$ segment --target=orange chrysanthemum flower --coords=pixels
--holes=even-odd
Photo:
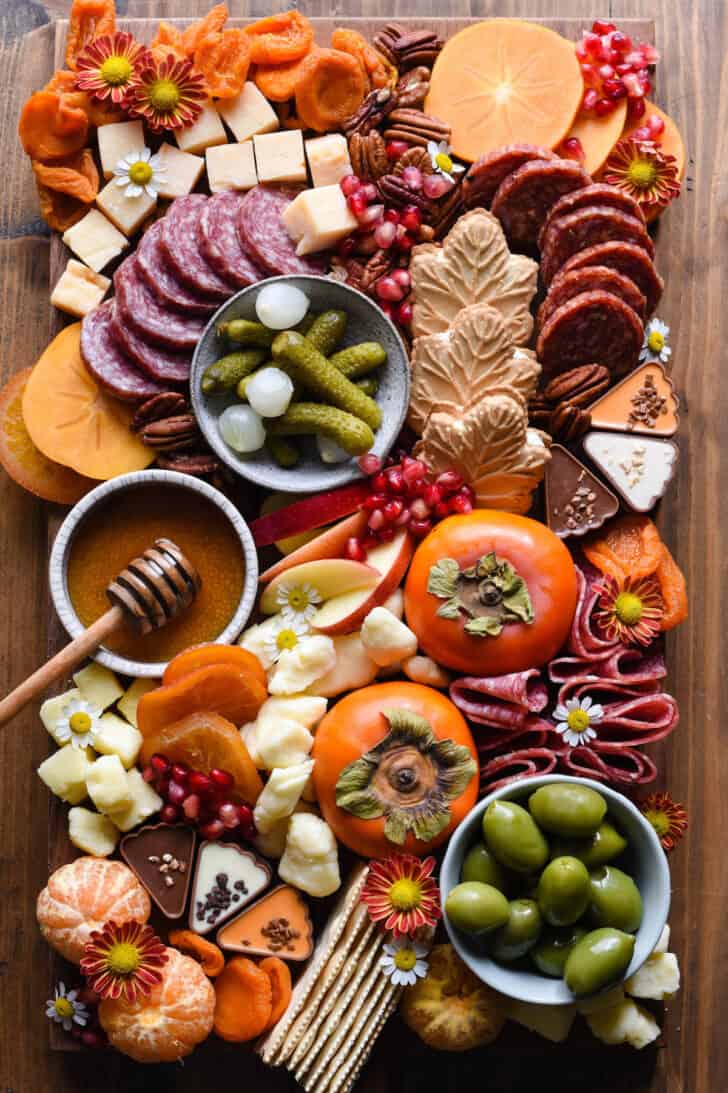
[[[664,610],[664,604],[659,583],[654,576],[634,579],[628,576],[618,580],[610,576],[604,576],[597,587],[600,593],[594,619],[609,641],[620,641],[626,644],[649,645],[660,631]]]
[[[680,804],[675,802],[668,793],[652,793],[639,803],[640,810],[656,831],[664,849],[669,853],[683,837],[688,825],[687,810]]]
[[[80,966],[82,974],[86,977],[89,987],[103,998],[122,999],[133,1004],[141,994],[148,995],[153,987],[163,980],[159,970],[167,961],[165,947],[150,926],[131,920],[118,925],[115,921],[108,921],[101,930],[92,932],[85,946]]]
[[[128,103],[130,95],[139,83],[140,73],[149,55],[147,49],[126,32],[116,32],[98,38],[89,43],[76,58],[77,75],[75,81],[76,87],[98,100],[108,100],[117,105],[124,106]]]
[[[384,929],[391,931],[395,937],[410,936],[422,927],[434,926],[441,915],[438,886],[432,876],[435,865],[435,857],[429,857],[423,860],[410,855],[395,855],[384,860],[370,861],[368,876],[360,897],[367,907],[372,921],[383,923]]]
[[[194,69],[191,61],[177,59],[171,54],[164,60],[160,61],[149,54],[147,62],[141,71],[138,85],[134,89],[130,102],[130,114],[144,118],[151,130],[155,131],[179,129],[193,124],[202,111],[202,106],[207,97],[204,77]]]
[[[681,189],[676,158],[662,152],[654,142],[627,138],[616,145],[606,162],[603,177],[605,182],[622,190],[634,198],[645,212],[665,207],[679,195]]]

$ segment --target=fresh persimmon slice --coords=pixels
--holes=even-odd
[[[616,102],[615,109],[609,114],[602,117],[584,112],[579,112],[566,139],[575,138],[579,140],[584,153],[584,160],[582,164],[586,171],[593,176],[602,168],[614,146],[621,137],[627,117],[627,99],[625,98]]]
[[[97,484],[93,481],[78,474],[74,471],[50,460],[34,445],[23,420],[22,405],[23,394],[32,369],[26,368],[13,376],[0,392],[0,463],[12,479],[26,490],[47,501],[65,505],[75,504],[83,495]]]
[[[473,161],[495,148],[512,143],[528,143],[551,149],[556,147],[569,133],[580,105],[583,93],[583,79],[573,44],[550,29],[536,23],[513,19],[491,19],[466,28],[450,38],[436,60],[424,109],[428,113],[450,124],[452,130],[450,143],[455,154],[466,161]]]
[[[112,398],[100,389],[85,367],[80,352],[81,323],[74,323],[64,328],[52,341],[34,366],[25,386],[22,399],[22,414],[31,440],[47,458],[92,479],[106,480],[125,473],[146,469],[154,459],[154,451],[142,443],[130,428],[134,410]]]
[[[229,663],[212,663],[195,669],[173,683],[159,687],[142,696],[137,710],[138,728],[146,738],[187,715],[205,711],[216,713],[240,726],[254,720],[267,695],[266,688],[251,671]]]
[[[173,658],[168,664],[163,676],[162,681],[165,686],[175,683],[199,668],[214,664],[227,664],[252,673],[265,688],[267,680],[266,673],[257,657],[239,646],[213,643],[205,643],[188,648]]]

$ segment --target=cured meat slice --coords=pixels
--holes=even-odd
[[[163,307],[189,314],[205,316],[211,314],[219,305],[218,301],[212,300],[193,292],[177,279],[162,248],[161,236],[163,229],[163,220],[157,220],[143,235],[136,252],[138,269],[149,288]]]
[[[589,266],[608,266],[629,277],[638,287],[646,298],[646,311],[648,316],[653,313],[662,294],[664,283],[655,268],[654,263],[642,247],[634,244],[616,241],[588,247],[578,252],[565,262],[560,272],[564,272]]]
[[[203,194],[191,194],[175,200],[163,220],[161,243],[175,277],[193,291],[219,302],[226,300],[234,292],[235,286],[218,275],[203,255],[201,249],[201,217],[209,199]]]
[[[264,278],[267,274],[254,263],[243,246],[238,228],[239,212],[244,196],[234,191],[225,191],[213,195],[206,204],[201,220],[200,245],[203,256],[221,277],[239,287],[248,286]]]
[[[536,350],[543,369],[543,381],[547,383],[553,376],[580,365],[597,361],[610,369],[614,377],[623,375],[636,366],[643,341],[643,324],[633,310],[618,297],[603,291],[592,291],[579,294],[560,306],[545,323],[538,336]]]
[[[635,244],[645,250],[650,259],[654,257],[654,245],[642,221],[613,207],[591,205],[553,219],[545,233],[541,261],[541,273],[544,283],[548,285],[556,273],[572,255],[579,251],[598,244],[617,240]]]
[[[295,192],[286,189],[257,186],[249,191],[241,205],[239,217],[239,228],[241,232],[241,241],[255,263],[270,274],[283,275],[322,275],[326,269],[326,260],[320,256],[298,256],[293,241],[281,220],[281,215],[295,197]]]
[[[644,215],[638,203],[630,195],[616,187],[605,183],[595,182],[583,188],[567,193],[553,204],[539,233],[538,246],[542,249],[546,230],[553,219],[589,205],[615,207],[645,223]]]
[[[552,748],[540,746],[514,750],[490,760],[480,766],[480,785],[479,796],[482,797],[502,787],[521,780],[552,773],[556,768],[560,758]]]
[[[450,696],[453,702],[469,720],[481,725],[512,730],[523,726],[529,714],[542,712],[548,701],[548,691],[537,668],[526,671],[488,678],[464,677],[455,681],[450,688]]]
[[[646,784],[656,780],[657,769],[653,761],[645,754],[633,748],[624,748],[618,754],[600,755],[591,747],[579,746],[569,750],[559,761],[559,766],[565,773],[593,779],[603,783],[629,787]]]
[[[83,319],[81,333],[81,353],[85,364],[91,374],[102,387],[121,400],[135,402],[148,398],[163,391],[164,387],[143,374],[124,353],[114,336],[112,322],[113,301],[107,301],[87,314]]]
[[[514,143],[493,150],[472,164],[463,178],[461,197],[466,210],[476,207],[489,207],[495,193],[505,178],[524,164],[533,160],[545,161],[557,158],[552,151],[535,145],[524,143]]]
[[[609,292],[623,300],[637,315],[640,320],[644,322],[646,301],[643,294],[631,279],[615,270],[605,266],[589,266],[573,270],[559,271],[552,281],[547,295],[540,307],[537,316],[537,326],[541,328],[553,312],[563,304],[580,293],[598,290]]]
[[[591,180],[587,172],[573,160],[555,158],[550,160],[537,160],[525,163],[510,174],[502,181],[492,200],[491,211],[499,220],[510,242],[524,246],[535,245],[540,230],[553,204],[564,195],[588,186]]]
[[[161,306],[140,275],[134,254],[126,259],[114,274],[114,283],[117,319],[137,332],[139,336],[152,343],[178,351],[193,349],[202,333],[205,325],[204,319],[171,311]]]
[[[189,379],[191,363],[191,354],[181,353],[152,344],[141,338],[133,328],[119,319],[114,305],[112,309],[111,324],[113,335],[121,347],[138,368],[152,379],[164,384],[186,383]]]

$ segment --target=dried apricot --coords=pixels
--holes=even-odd
[[[254,80],[262,94],[270,101],[277,103],[287,102],[295,96],[297,86],[305,60],[318,50],[314,45],[311,50],[303,57],[291,62],[284,64],[258,65],[255,69]]]
[[[18,132],[25,151],[33,160],[44,162],[62,159],[78,152],[85,146],[88,130],[88,119],[84,110],[67,102],[65,94],[41,91],[35,93],[27,100],[22,109],[18,126]]]
[[[333,49],[320,49],[306,57],[296,90],[296,107],[298,115],[308,128],[321,132],[326,132],[337,128],[358,109],[367,91],[367,77],[359,60],[348,53]]]
[[[630,575],[634,578],[649,576],[655,572],[662,559],[664,547],[658,529],[648,517],[640,515],[625,515],[611,522],[599,532],[585,541],[583,551],[589,562],[601,572],[617,579]]]
[[[373,46],[357,31],[346,28],[336,28],[332,34],[330,47],[350,54],[359,60],[368,77],[371,88],[382,88],[388,85],[390,81],[390,75],[383,58]]]
[[[215,981],[215,1010],[213,1027],[218,1036],[230,1042],[244,1042],[256,1038],[269,1025],[273,1004],[273,995],[270,976],[251,960],[245,957],[234,957],[227,964],[220,976]]]
[[[199,40],[194,56],[194,64],[205,78],[209,95],[217,98],[226,99],[234,98],[241,92],[248,73],[251,49],[249,38],[242,29],[228,29],[221,33],[208,35]]]
[[[155,59],[161,62],[171,54],[177,59],[183,60],[187,57],[183,43],[183,32],[173,25],[165,21],[161,21],[158,26],[156,34],[149,47]]]
[[[185,29],[181,37],[182,48],[186,56],[192,59],[201,40],[206,37],[221,32],[229,16],[229,12],[225,3],[220,3],[212,8],[204,17]]]
[[[266,1028],[272,1028],[280,1019],[290,1003],[292,992],[291,974],[288,966],[280,957],[272,956],[263,959],[259,966],[269,977],[272,989],[272,1010]]]
[[[99,178],[91,150],[87,148],[62,163],[49,165],[33,160],[32,165],[37,183],[50,190],[65,194],[84,204],[90,204],[95,200],[99,187]]]
[[[207,711],[214,712],[240,726],[254,720],[267,695],[266,688],[252,672],[230,664],[217,663],[197,668],[174,683],[162,686],[142,696],[137,711],[138,727],[145,738],[174,722],[196,712]]]
[[[240,646],[211,643],[207,643],[191,647],[174,657],[168,664],[162,679],[164,685],[175,683],[199,668],[212,664],[227,664],[232,665],[244,671],[250,671],[264,687],[267,681],[265,672],[257,657]]]
[[[88,206],[73,197],[42,185],[36,180],[36,185],[41,216],[51,230],[63,233],[80,220],[88,211]]]
[[[664,606],[664,613],[660,626],[663,631],[672,629],[688,617],[688,602],[685,578],[681,570],[675,561],[667,547],[663,545],[663,553],[662,558],[655,572],[656,577],[660,585]]]
[[[221,949],[212,942],[191,930],[184,929],[170,931],[169,936],[169,944],[185,954],[190,956],[198,962],[203,972],[210,978],[218,976],[223,970],[225,963],[225,958]]]
[[[256,64],[282,64],[301,59],[311,48],[314,38],[313,26],[305,15],[295,10],[291,10],[265,17],[245,27],[245,33],[251,37],[251,61]]]
[[[115,29],[115,7],[114,0],[73,0],[70,11],[65,60],[68,68],[75,70],[75,58],[90,42],[99,37],[112,34]]]

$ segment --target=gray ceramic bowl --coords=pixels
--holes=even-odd
[[[258,573],[257,552],[249,529],[239,512],[223,494],[209,484],[185,474],[163,470],[148,470],[123,475],[99,485],[80,500],[65,518],[54,541],[49,564],[49,583],[54,606],[61,622],[72,638],[79,636],[85,629],[74,609],[68,591],[68,563],[74,537],[89,512],[112,496],[136,488],[156,483],[160,489],[170,486],[201,495],[221,510],[228,520],[238,538],[245,565],[245,580],[241,598],[234,615],[227,627],[215,640],[219,643],[227,643],[235,640],[245,625],[252,611],[257,591]],[[92,658],[110,669],[127,676],[161,677],[166,667],[166,662],[136,661],[107,650],[102,646]]]
[[[371,299],[353,288],[330,278],[313,276],[284,276],[262,281],[239,292],[212,316],[195,350],[191,374],[191,400],[201,429],[208,443],[224,463],[240,476],[268,489],[299,493],[321,492],[346,484],[362,476],[355,459],[328,465],[320,460],[314,438],[295,438],[301,443],[302,457],[296,468],[285,469],[278,466],[265,450],[246,456],[237,454],[222,440],[217,427],[217,419],[226,407],[239,401],[234,392],[211,396],[203,394],[200,386],[202,373],[225,352],[216,334],[217,324],[236,318],[256,319],[255,301],[262,287],[277,280],[299,288],[309,297],[312,310],[318,312],[330,309],[345,310],[349,317],[342,347],[364,341],[380,341],[387,351],[387,363],[379,370],[380,384],[376,399],[382,409],[383,421],[375,435],[374,454],[383,458],[390,451],[404,422],[408,406],[410,378],[408,356],[403,342],[395,327]]]
[[[476,805],[455,831],[449,842],[440,873],[440,884],[443,902],[452,888],[459,883],[463,859],[471,846],[482,839],[482,816],[491,802],[497,799],[513,800],[525,805],[527,798],[541,786],[553,783],[573,783],[591,787],[607,800],[608,813],[630,844],[630,869],[643,898],[643,920],[637,932],[633,958],[622,981],[635,973],[655,948],[667,919],[670,905],[670,875],[665,853],[653,828],[635,806],[623,795],[608,787],[591,780],[551,774],[522,780],[494,791]],[[484,982],[502,994],[522,1002],[555,1005],[574,1003],[575,999],[563,981],[496,962],[484,953],[484,947],[454,927],[444,915],[445,925],[452,944],[469,968]]]

